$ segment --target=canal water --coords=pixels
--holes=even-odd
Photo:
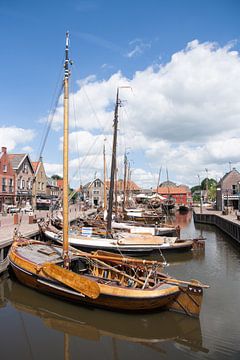
[[[179,314],[167,311],[149,314],[121,314],[102,310],[79,307],[38,293],[21,285],[12,279],[8,275],[0,279],[0,360],[18,359],[31,360],[49,359],[53,360],[98,359],[111,360],[146,359],[180,359],[228,359],[235,360],[240,359],[240,248],[233,243],[230,238],[219,231],[214,227],[194,224],[190,213],[186,215],[177,214],[176,221],[181,227],[182,238],[197,237],[201,235],[205,237],[205,251],[164,255],[169,265],[165,270],[170,274],[180,279],[197,279],[211,286],[205,292],[199,320]],[[162,259],[159,253],[155,258]]]

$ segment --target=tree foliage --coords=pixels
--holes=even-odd
[[[60,180],[64,179],[60,176],[56,174],[54,175],[52,175],[51,178],[56,180]]]

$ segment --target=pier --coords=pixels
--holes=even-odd
[[[223,211],[218,211],[206,208],[201,209],[199,208],[194,208],[193,216],[194,218],[194,222],[197,223],[201,223],[213,225],[217,226],[217,227],[228,235],[239,244],[240,244],[240,219],[238,213],[238,212],[229,210],[227,214],[222,212]]]

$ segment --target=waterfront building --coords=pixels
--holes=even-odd
[[[83,198],[83,200],[89,204],[91,206],[95,206],[99,207],[104,205],[104,182],[99,178],[97,178],[90,182],[89,182],[82,187],[81,191]],[[127,182],[126,180],[126,197],[130,197],[134,194],[138,194],[141,190],[139,186],[129,179]],[[113,187],[116,189],[117,187],[118,202],[122,202],[122,195],[124,191],[124,182],[121,178],[119,180],[115,182],[115,186]],[[108,196],[109,189],[110,187],[110,180],[106,180],[106,186],[107,198]],[[115,189],[114,193],[115,194],[116,193]]]
[[[41,202],[41,198],[46,198],[47,194],[47,186],[48,182],[47,177],[42,159],[41,157],[40,160],[36,162],[32,162],[32,166],[34,170],[34,178],[32,190],[32,204],[34,208],[37,208],[37,202]]]
[[[91,206],[95,206],[100,207],[98,206],[103,206],[104,202],[104,183],[101,179],[97,178],[90,182],[89,182],[83,186],[82,190],[83,196],[84,201],[88,203]]]
[[[23,206],[27,203],[32,204],[32,191],[34,178],[35,174],[30,158],[28,154],[9,154],[8,156],[15,174],[15,194],[16,202],[19,207]]]
[[[184,205],[188,206],[192,205],[192,196],[190,188],[188,186],[181,184],[182,185],[177,185],[176,183],[169,181],[167,181],[162,183],[153,191],[164,197],[171,197],[175,199],[175,204],[178,205]]]
[[[4,205],[8,206],[14,204],[15,196],[15,175],[6,147],[2,147],[1,149],[0,158],[0,212],[4,211]]]
[[[59,193],[60,191],[58,186],[57,179],[51,178],[52,177],[47,177],[47,185],[46,190],[47,196],[51,198],[52,199],[58,199],[59,197]]]
[[[219,210],[223,211],[226,207],[228,209],[230,208],[234,210],[235,209],[240,209],[240,173],[235,169],[237,168],[233,168],[233,169],[225,174],[222,178],[217,185],[216,205],[216,209]]]

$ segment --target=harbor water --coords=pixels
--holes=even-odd
[[[164,254],[165,259],[169,265],[164,270],[171,275],[183,280],[197,279],[211,287],[205,290],[201,312],[199,319],[189,317],[184,315],[166,311],[148,314],[138,314],[132,315],[76,306],[36,292],[21,285],[7,274],[0,279],[0,353],[1,360],[21,358],[25,360],[56,359],[60,360],[91,359],[121,360],[134,359],[202,359],[222,360],[227,359],[235,360],[240,359],[240,323],[239,319],[240,305],[240,248],[227,236],[214,227],[200,224],[194,225],[191,213],[184,215],[177,214],[175,221],[182,227],[181,238],[189,238],[202,236],[206,238],[204,251],[197,250],[186,253]],[[160,253],[154,255],[154,258],[163,259]]]

